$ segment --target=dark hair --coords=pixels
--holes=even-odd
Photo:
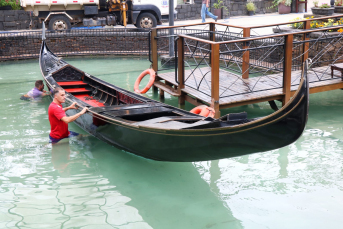
[[[43,85],[43,80],[37,80],[35,83],[35,87],[38,88],[42,85]]]
[[[54,88],[52,93],[54,98],[55,94],[60,93],[58,92],[63,91],[65,90],[61,87],[58,87]]]

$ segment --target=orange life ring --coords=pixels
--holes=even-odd
[[[144,71],[138,76],[138,77],[134,85],[134,91],[138,93],[143,94],[147,92],[151,87],[153,84],[155,80],[155,71],[152,69],[148,69]],[[149,82],[148,83],[144,89],[140,90],[139,89],[139,85],[141,81],[148,73],[150,76]]]
[[[208,106],[204,105],[201,105],[199,106],[198,106],[192,109],[190,112],[196,114],[200,114],[203,108]]]
[[[190,111],[191,113],[198,114],[205,117],[210,117],[214,118],[215,114],[215,110],[212,108],[205,105],[201,105],[199,106],[198,106],[194,108]]]

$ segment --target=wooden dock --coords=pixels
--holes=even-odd
[[[158,36],[158,30],[167,30],[178,27],[159,27],[152,30],[150,35],[152,68],[157,74],[154,84],[154,89],[159,88],[161,98],[165,92],[179,97],[179,105],[184,105],[186,100],[195,106],[206,104],[215,109],[215,118],[220,118],[220,109],[268,101],[279,100],[284,105],[289,101],[298,87],[301,77],[301,70],[291,71],[310,58],[314,61],[313,66],[321,66],[311,68],[308,73],[310,93],[315,93],[339,89],[343,89],[342,74],[340,70],[343,66],[338,62],[343,62],[339,47],[336,51],[329,37],[321,38],[321,42],[328,40],[324,49],[319,49],[314,44],[318,43],[316,39],[310,39],[310,33],[316,32],[327,33],[327,28],[310,29],[311,20],[304,20],[304,29],[293,32],[250,37],[251,27],[242,27],[242,39],[228,39],[219,41],[216,26],[238,27],[233,25],[227,25],[214,22],[209,23],[208,37],[204,36],[200,37],[193,34],[178,34],[175,45],[177,49],[177,73],[173,71],[167,72],[162,66],[159,70],[158,57],[163,51],[159,50],[163,41],[158,47],[157,40],[162,39],[169,39],[169,36]],[[231,70],[222,68],[221,62],[229,59],[239,65],[238,74]],[[260,71],[275,71],[275,64],[279,65],[277,69],[282,72],[276,74],[266,73],[261,76],[255,76],[249,72],[253,66]],[[187,62],[190,57],[200,59],[199,64],[207,57],[206,66],[202,67],[195,65],[191,67]],[[332,77],[330,65],[339,66]],[[275,44],[271,41],[276,39],[284,42]],[[332,29],[342,29],[343,25],[339,25]],[[206,56],[202,50],[207,51]],[[309,56],[310,50],[312,57]],[[275,47],[283,47],[278,49]]]
[[[220,69],[219,78],[219,93],[220,97],[219,102],[220,109],[273,100],[280,100],[284,94],[282,86],[283,84],[283,73],[262,76],[244,79],[239,75],[222,69]],[[180,90],[186,95],[186,101],[188,101],[195,105],[207,104],[211,106],[211,70],[208,66],[194,70],[193,75],[191,70],[185,70],[185,88]],[[310,89],[310,93],[314,93],[326,91],[343,88],[343,83],[340,72],[336,71],[335,70],[333,78],[331,78],[331,69],[327,66],[314,68],[308,73]],[[175,80],[175,71],[171,72],[158,74],[158,78],[165,81],[168,85],[173,85],[174,90],[169,90],[164,87],[164,91],[174,96],[178,96],[176,89],[179,85]],[[301,71],[292,71],[291,80],[291,90],[292,94],[297,90],[301,75]],[[157,80],[155,86],[159,87],[159,83]],[[343,67],[343,63],[337,65]]]

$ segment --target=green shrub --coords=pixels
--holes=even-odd
[[[19,10],[21,9],[20,2],[19,0],[0,0],[0,7],[5,6],[11,6],[12,10]]]
[[[256,11],[256,7],[254,3],[252,2],[248,2],[246,5],[247,10],[250,11],[254,11],[255,12]]]

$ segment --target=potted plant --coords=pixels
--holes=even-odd
[[[338,0],[335,2],[334,13],[338,13],[342,14],[343,12],[343,0]]]
[[[291,6],[292,0],[273,0],[272,5],[272,6],[268,8],[271,8],[278,7],[278,10],[279,14],[287,14],[291,12]]]
[[[256,10],[256,7],[254,3],[250,1],[250,2],[247,3],[246,6],[248,13],[249,16],[252,16]]]
[[[335,7],[331,7],[330,5],[326,3],[322,3],[322,5],[318,7],[318,4],[315,4],[315,7],[311,8],[313,14],[316,15],[324,15],[329,16],[333,14],[335,9]]]
[[[217,19],[222,19],[222,11],[223,9],[228,10],[228,8],[227,7],[223,5],[223,0],[219,0],[215,3],[213,3],[213,14],[219,18]]]

